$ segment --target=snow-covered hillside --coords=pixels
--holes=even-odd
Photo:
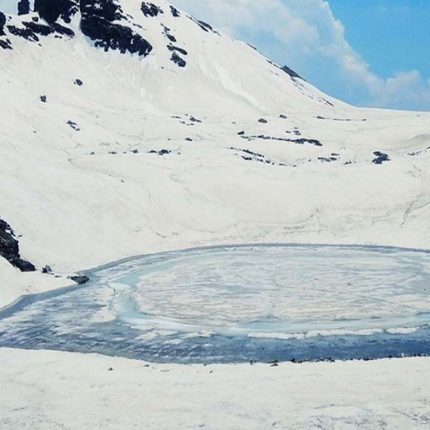
[[[271,242],[366,243],[428,248],[430,241],[430,114],[358,109],[328,97],[286,68],[273,64],[248,45],[188,16],[162,0],[154,0],[150,3],[133,0],[35,0],[37,12],[16,16],[0,15],[0,160],[0,217],[11,225],[19,239],[22,256],[40,268],[48,263],[56,272],[76,271],[128,256],[162,250],[220,243]],[[11,284],[24,285],[20,273],[1,263],[0,279]],[[32,289],[31,282],[21,289]]]

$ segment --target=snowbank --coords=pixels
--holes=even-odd
[[[268,365],[206,366],[150,365],[143,362],[89,355],[0,349],[0,427],[7,430],[30,428],[34,430],[64,429],[73,430],[92,429],[114,430],[135,429],[155,430],[188,429],[259,430],[271,428],[280,429],[397,429],[401,430],[428,429],[430,424],[430,359],[426,358],[356,362],[285,364],[273,368]]]

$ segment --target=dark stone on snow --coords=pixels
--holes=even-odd
[[[173,52],[171,57],[171,61],[172,61],[180,67],[182,67],[182,68],[186,66],[186,61],[179,56],[176,52]]]
[[[83,84],[82,80],[78,79],[77,78],[74,82],[74,85],[80,86],[84,85]]]
[[[68,124],[72,129],[76,131],[80,131],[80,129],[77,124],[77,123],[74,122],[70,120],[68,120],[67,122],[67,126]]]
[[[337,161],[338,159],[337,157],[333,156],[329,157],[318,157],[318,160],[322,162],[326,162],[331,163],[329,162]]]
[[[274,137],[262,134],[258,135],[251,135],[247,136],[245,135],[241,135],[242,138],[249,141],[256,140],[256,139],[269,140],[285,142],[289,142],[302,145],[305,144],[310,144],[315,146],[322,147],[323,145],[320,141],[316,139],[300,138],[292,139],[290,138]]]
[[[29,0],[20,0],[18,3],[18,15],[24,15],[29,14],[30,10],[30,4]]]
[[[146,2],[142,2],[141,7],[141,9],[145,17],[155,17],[159,15],[164,13],[162,9],[156,5],[152,3]]]
[[[214,32],[214,30],[212,26],[205,22],[200,20],[197,20],[196,22],[202,30],[206,31],[207,32]]]
[[[372,160],[372,163],[379,165],[382,164],[387,161],[390,161],[388,154],[383,153],[379,151],[375,151],[373,154],[376,158]]]
[[[298,78],[303,80],[303,78],[297,73],[293,70],[289,68],[289,67],[285,65],[280,69],[282,70],[286,73],[291,77],[294,78]]]
[[[46,21],[51,24],[55,22],[61,17],[66,23],[70,23],[71,19],[71,16],[75,14],[78,10],[76,1],[72,0],[35,0],[34,5],[34,11],[38,13],[40,17]]]
[[[185,49],[172,45],[167,45],[167,48],[171,51],[176,51],[184,55],[188,55],[188,53]]]
[[[4,36],[6,34],[4,31],[4,27],[6,23],[6,17],[0,10],[0,36]],[[6,39],[7,40],[0,40],[0,48],[5,49],[12,49],[12,48],[10,40]]]
[[[175,36],[174,36],[170,33],[171,29],[163,24],[162,25],[163,29],[163,33],[169,40],[169,41],[174,43],[178,41],[177,40]]]
[[[39,40],[38,36],[30,29],[28,28],[19,28],[15,26],[9,25],[7,27],[10,33],[16,36],[21,37],[27,40],[35,42],[38,42]]]
[[[180,13],[178,9],[177,10],[174,6],[170,6],[171,13],[173,17],[180,17]]]
[[[32,19],[31,21],[21,23],[25,28],[21,28],[11,25],[7,27],[10,33],[16,36],[18,36],[30,41],[36,42],[40,41],[39,36],[47,36],[56,33],[72,37],[74,36],[74,32],[69,28],[63,26],[55,22],[46,24],[39,24],[36,20]]]
[[[15,267],[24,272],[36,271],[34,265],[25,260],[21,258],[19,250],[19,244],[14,232],[10,225],[4,221],[5,220],[0,219],[0,256],[4,258],[11,264]]]
[[[83,285],[89,282],[90,280],[90,278],[88,276],[84,275],[75,275],[70,277],[71,280],[80,285]]]
[[[81,12],[82,16],[81,23],[81,31],[88,37],[95,42],[95,46],[103,48],[106,52],[110,49],[114,50],[118,50],[122,53],[130,52],[131,53],[137,53],[142,56],[148,55],[153,49],[152,45],[129,27],[114,23],[111,21],[125,19],[120,7],[111,0],[81,0]]]
[[[41,102],[46,103],[47,101],[47,97],[46,95],[42,95],[41,97],[40,95],[40,100]]]
[[[57,23],[53,23],[55,24],[51,24],[52,28],[56,31],[55,32],[60,34],[65,35],[71,38],[75,36],[75,33],[69,28],[61,25]]]
[[[47,274],[51,274],[53,273],[52,269],[49,265],[45,265],[42,269],[42,273]]]
[[[32,272],[36,271],[36,270],[35,266],[31,263],[27,261],[20,258],[19,258],[13,262],[14,266],[18,268],[21,272]]]
[[[161,156],[167,155],[171,153],[173,151],[165,149],[162,149],[158,151],[156,150],[150,150],[149,153],[152,154],[157,154]]]
[[[8,39],[4,40],[0,40],[0,48],[5,49],[5,50],[8,49],[12,50],[12,46],[10,40]]]
[[[30,22],[23,22],[23,25],[29,30],[31,30],[34,34],[38,34],[42,36],[47,36],[55,32],[54,28],[50,26],[36,23],[32,21]]]
[[[177,42],[177,40],[175,36],[171,35],[171,34],[166,32],[165,34],[168,39],[172,42]]]
[[[297,144],[311,144],[315,146],[322,147],[323,145],[321,142],[316,139],[310,139],[303,138],[299,139],[290,139],[288,140]]]

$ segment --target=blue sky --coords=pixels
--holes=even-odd
[[[430,44],[430,0],[177,0],[173,2],[183,9],[252,44],[267,56],[281,64],[286,64],[301,74],[309,81],[327,93],[354,104],[402,109],[430,110],[430,56],[428,52]],[[13,0],[0,0],[0,10],[11,10],[17,2]]]

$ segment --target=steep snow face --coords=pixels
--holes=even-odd
[[[0,213],[12,225],[20,241],[21,255],[40,267],[47,264],[60,271],[83,269],[127,256],[168,249],[220,243],[271,242],[367,243],[428,248],[430,241],[430,174],[427,167],[430,160],[429,114],[357,109],[328,97],[287,69],[272,63],[248,45],[223,34],[161,0],[146,2],[131,0],[39,0],[34,2],[35,12],[18,16],[0,15],[0,97],[3,106],[0,118]]]

